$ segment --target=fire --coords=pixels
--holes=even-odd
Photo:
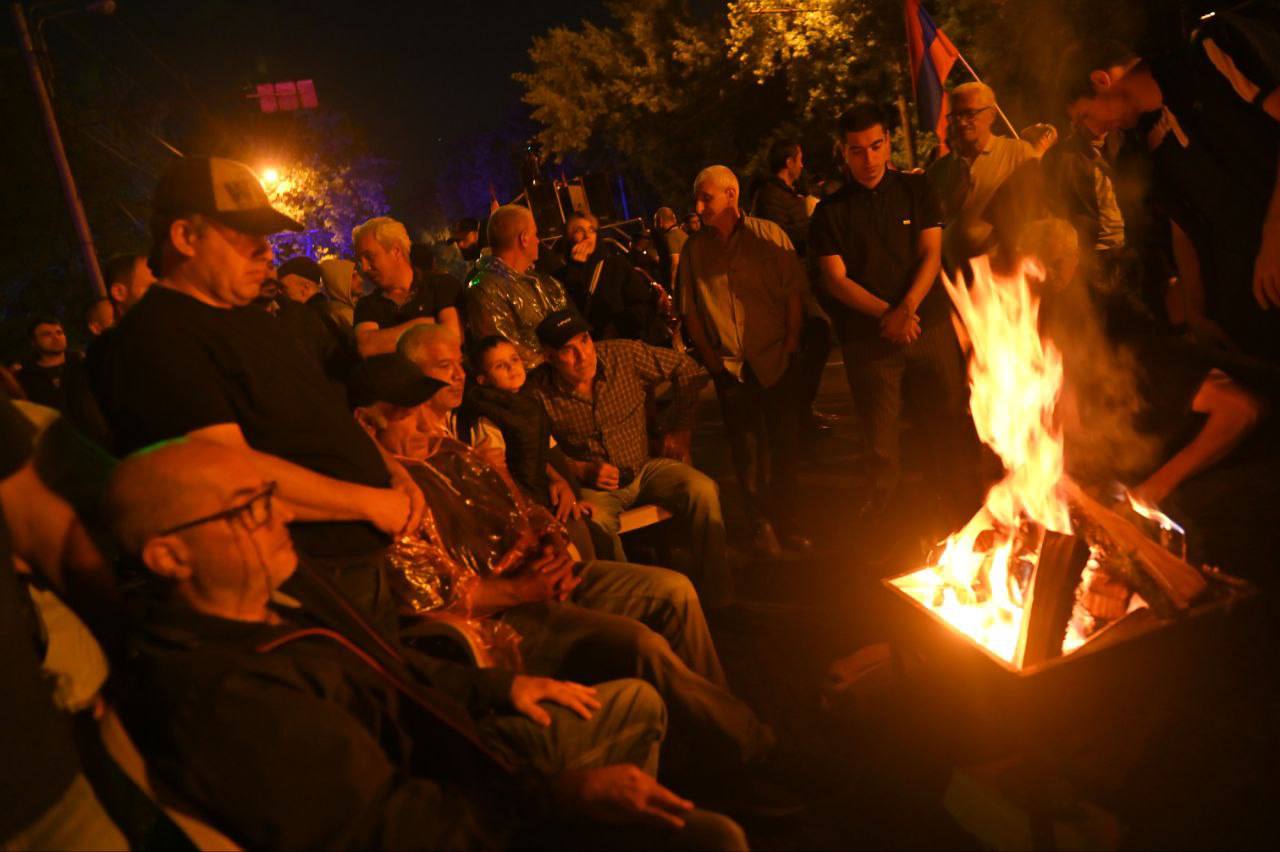
[[[969,367],[971,390],[970,410],[979,437],[999,455],[1007,473],[987,494],[981,511],[943,545],[941,553],[928,566],[892,582],[958,630],[1010,663],[1019,665],[1025,593],[1045,531],[1072,533],[1069,506],[1062,492],[1064,470],[1062,433],[1054,415],[1063,379],[1062,357],[1052,344],[1041,339],[1038,327],[1039,302],[1030,282],[1044,278],[1039,264],[1029,259],[1010,278],[995,275],[985,257],[973,260],[974,280],[970,289],[943,276],[943,283],[964,324],[972,345]]]

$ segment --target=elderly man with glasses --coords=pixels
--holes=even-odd
[[[948,153],[936,161],[927,171],[930,184],[942,204],[944,215],[943,254],[946,270],[953,271],[970,258],[988,253],[997,245],[994,211],[990,209],[1000,190],[1024,164],[1036,161],[1056,140],[1056,131],[1049,125],[1035,125],[1023,131],[1022,138],[994,135],[992,128],[999,115],[994,91],[982,82],[972,82],[957,86],[950,96]]]

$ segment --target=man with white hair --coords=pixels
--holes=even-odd
[[[737,476],[751,520],[755,546],[769,556],[781,556],[780,542],[805,550],[810,544],[795,527],[795,455],[799,410],[804,404],[798,397],[796,360],[803,317],[804,269],[786,233],[774,222],[744,215],[739,208],[739,185],[736,176],[726,166],[714,165],[701,170],[694,182],[696,210],[706,226],[688,239],[678,271],[679,307],[699,359],[714,379]]]
[[[377,217],[357,226],[352,233],[352,241],[360,271],[375,284],[375,291],[359,300],[355,306],[354,327],[357,344],[364,357],[392,352],[400,335],[415,325],[434,322],[448,325],[460,334],[461,328],[458,312],[459,284],[452,276],[442,275],[429,276],[425,271],[415,269],[410,260],[410,238],[403,224],[388,217]]]
[[[547,315],[566,308],[568,302],[563,286],[554,278],[539,272],[533,267],[540,254],[537,227],[532,213],[528,208],[513,204],[500,207],[491,215],[488,224],[488,236],[492,254],[479,260],[467,296],[467,319],[470,332],[477,341],[493,334],[504,336],[515,346],[528,370],[540,364],[545,359],[536,334],[536,327]]]
[[[934,192],[942,203],[944,216],[943,254],[947,269],[953,270],[970,258],[987,253],[995,247],[997,234],[989,208],[1000,190],[1024,164],[1037,160],[1056,141],[1056,131],[1045,125],[1036,125],[1023,131],[1023,135],[1036,141],[995,135],[992,130],[998,114],[995,92],[988,85],[976,81],[957,86],[950,95],[948,153],[929,167],[927,175]]]

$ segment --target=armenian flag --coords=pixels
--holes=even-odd
[[[945,146],[947,97],[943,84],[960,55],[950,41],[938,28],[919,0],[904,0],[904,4],[913,88],[921,129],[933,128]]]

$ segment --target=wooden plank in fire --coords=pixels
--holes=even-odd
[[[1061,482],[1066,498],[1092,523],[1102,530],[1117,545],[1134,553],[1133,562],[1156,582],[1178,609],[1185,610],[1208,589],[1208,583],[1202,573],[1149,538],[1121,516],[1102,505],[1071,480],[1065,476]]]
[[[1037,564],[1028,588],[1016,659],[1023,669],[1059,656],[1074,603],[1076,589],[1089,555],[1088,543],[1076,536],[1046,532]]]

